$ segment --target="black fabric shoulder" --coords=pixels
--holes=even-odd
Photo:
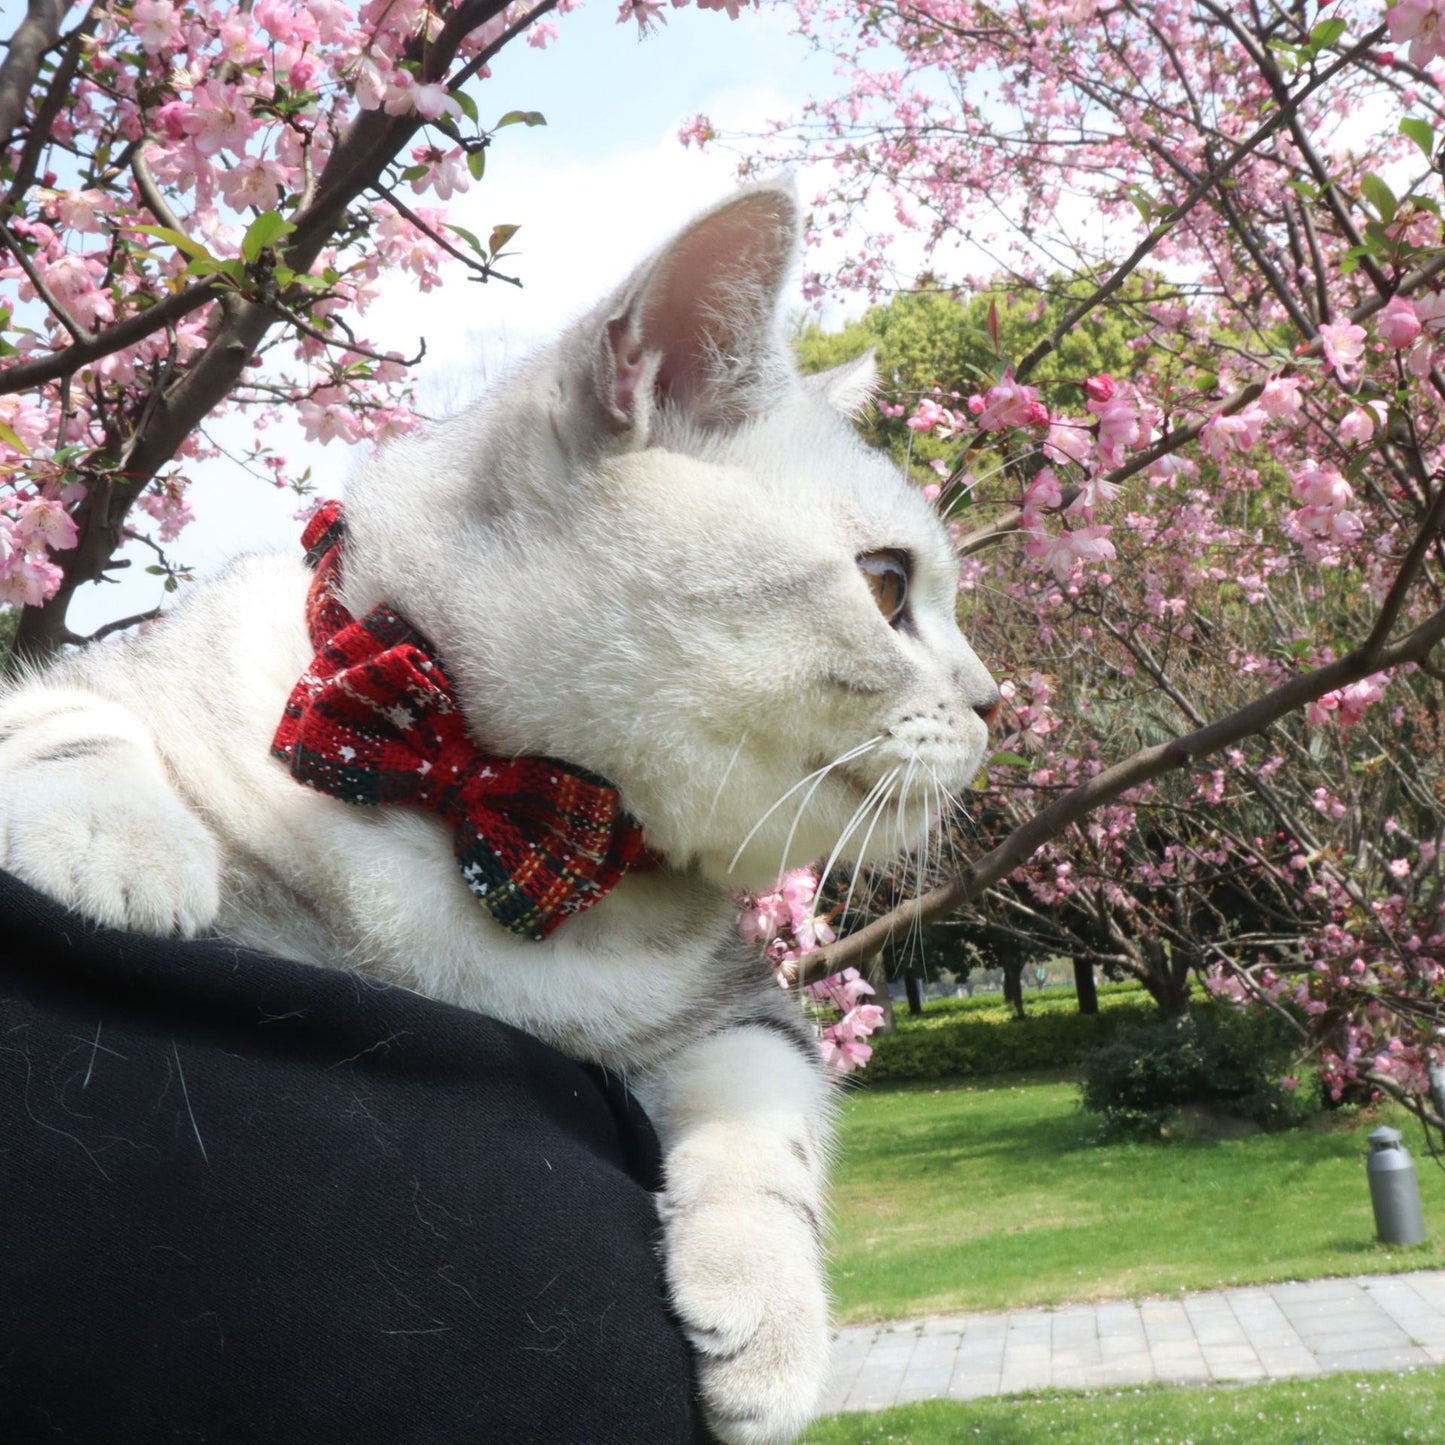
[[[311,968],[213,941],[152,940],[98,928],[0,873],[0,1440],[150,1445],[156,1440],[341,1445],[689,1441],[695,1432],[687,1351],[666,1310],[656,1259],[657,1144],[645,1117],[620,1085],[502,1023],[336,970]]]

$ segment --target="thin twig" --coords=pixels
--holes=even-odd
[[[95,336],[74,319],[54,295],[8,227],[0,220],[0,238],[18,262],[36,293],[76,341],[81,344],[94,343]]]

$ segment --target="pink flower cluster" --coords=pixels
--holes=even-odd
[[[1285,519],[1286,531],[1300,544],[1304,554],[1312,560],[1329,565],[1339,561],[1343,551],[1361,538],[1364,528],[1363,520],[1351,506],[1354,500],[1354,489],[1336,467],[1308,459],[1296,474],[1291,494],[1303,505]]]
[[[1381,672],[1326,694],[1307,705],[1307,718],[1312,725],[1321,726],[1333,719],[1346,728],[1354,726],[1361,721],[1368,707],[1383,698],[1385,686],[1389,679],[1388,673]]]
[[[32,493],[28,498],[12,503],[8,515],[0,514],[0,603],[12,605],[37,605],[53,595],[61,579],[61,571],[47,556],[49,549],[64,550],[73,548],[78,540],[76,527],[59,499]]]
[[[736,928],[746,942],[763,944],[767,965],[779,973],[779,985],[788,986],[786,967],[836,939],[830,924],[814,914],[818,878],[811,868],[790,869],[770,893],[740,895]],[[883,1009],[860,1002],[875,990],[851,968],[805,988],[804,994],[820,1010],[838,1015],[830,1024],[819,1023],[819,1046],[826,1063],[841,1074],[865,1066],[873,1051],[865,1041],[883,1019]]]
[[[7,208],[6,222],[24,256],[0,249],[0,354],[17,364],[43,361],[122,322],[134,328],[143,312],[214,275],[245,292],[276,274],[278,255],[245,243],[260,216],[292,223],[320,189],[332,154],[360,112],[377,111],[426,123],[409,158],[399,154],[382,180],[388,189],[445,201],[469,189],[473,156],[492,138],[469,118],[449,76],[429,77],[415,57],[455,10],[423,0],[136,0],[95,5],[93,37],[72,30],[77,64],[62,106],[27,143],[17,126],[6,172],[34,178]],[[274,420],[296,409],[312,441],[382,439],[416,424],[405,367],[359,327],[386,273],[406,272],[423,292],[438,285],[447,245],[462,243],[440,210],[413,201],[405,210],[362,196],[315,259],[301,293],[282,275],[278,289],[304,323],[291,329],[291,361],[273,339],[257,351],[246,380],[216,411],[245,408],[256,432],[240,461],[285,485],[294,471],[271,452],[264,435]],[[0,397],[0,605],[34,605],[53,595],[60,582],[64,527],[39,532],[25,518],[37,484],[55,488],[39,500],[69,510],[79,494],[59,495],[64,480],[111,466],[135,419],[153,415],[154,387],[178,385],[218,328],[217,301],[211,300],[126,347],[111,350],[34,389],[22,403]],[[181,442],[131,521],[149,540],[172,541],[187,522],[186,465],[217,452],[200,432]],[[515,0],[461,40],[457,65],[471,61],[528,19],[527,0]],[[551,21],[538,21],[527,38],[540,47],[556,34]],[[559,0],[559,16],[580,0]]]
[[[866,1040],[884,1020],[884,1009],[861,1001],[874,993],[872,986],[851,966],[840,973],[806,986],[806,994],[818,1008],[832,1011],[838,1015],[835,1022],[822,1027],[819,1044],[825,1063],[842,1075],[866,1066],[874,1052]]]

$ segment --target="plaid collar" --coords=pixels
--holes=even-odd
[[[339,501],[321,506],[302,536],[314,574],[305,615],[316,656],[290,695],[271,748],[300,783],[354,805],[411,805],[433,813],[452,827],[455,858],[468,886],[495,920],[524,938],[545,939],[568,917],[595,904],[631,869],[656,867],[659,860],[645,846],[640,825],[623,811],[617,789],[604,779],[547,757],[504,758],[484,752],[472,741],[446,668],[429,643],[385,602],[355,620],[339,600],[344,521]]]

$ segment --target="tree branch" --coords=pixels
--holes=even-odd
[[[1223,718],[1162,744],[1141,750],[1067,792],[1012,832],[1003,842],[948,883],[900,906],[889,914],[801,961],[800,973],[805,982],[825,977],[872,954],[896,931],[929,922],[978,897],[986,889],[1024,863],[1038,849],[1097,808],[1167,772],[1187,766],[1263,730],[1287,714],[1324,695],[1386,668],[1423,659],[1445,638],[1444,607],[1392,645],[1367,642],[1336,661],[1292,679]]]

